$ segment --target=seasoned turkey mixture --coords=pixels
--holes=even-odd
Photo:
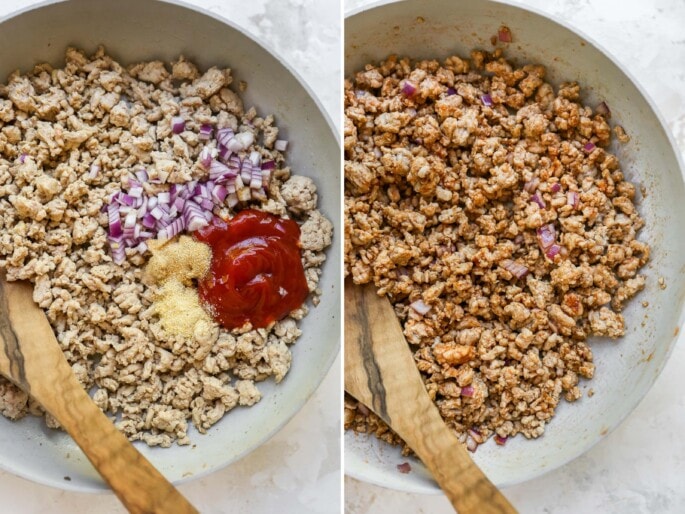
[[[124,67],[99,48],[91,58],[78,49],[68,48],[63,69],[40,63],[29,74],[13,73],[0,89],[0,265],[9,280],[29,280],[35,284],[34,299],[45,311],[66,356],[83,387],[131,440],[141,440],[151,445],[189,444],[189,422],[203,433],[233,408],[256,404],[261,396],[256,384],[272,376],[279,383],[290,369],[290,347],[301,333],[297,323],[308,311],[304,305],[265,328],[254,329],[248,324],[230,331],[205,318],[198,321],[190,335],[165,330],[157,311],[164,308],[160,282],[145,279],[144,272],[151,255],[146,239],[168,239],[171,245],[179,233],[194,231],[215,217],[230,221],[236,212],[250,207],[295,220],[300,224],[302,264],[313,304],[321,293],[317,287],[326,248],[331,243],[332,225],[317,209],[316,184],[308,177],[292,174],[282,155],[288,143],[280,139],[272,115],[261,117],[254,107],[245,108],[238,93],[246,84],[234,84],[230,69],[212,68],[203,72],[182,57],[170,64],[154,61]],[[0,377],[0,412],[12,419],[43,412],[26,394]],[[56,427],[56,421],[46,414],[47,426]],[[247,175],[242,183],[231,170]]]
[[[387,295],[393,304],[428,391],[445,420],[472,452],[493,433],[498,444],[519,433],[530,439],[542,435],[562,397],[571,403],[581,397],[578,380],[594,376],[593,353],[587,343],[588,336],[620,337],[626,332],[622,308],[646,283],[639,271],[649,258],[650,246],[635,239],[643,222],[635,206],[637,188],[625,179],[617,158],[608,151],[613,137],[606,103],[593,107],[582,104],[579,84],[566,82],[556,89],[545,81],[545,67],[538,65],[513,66],[498,47],[493,52],[473,51],[468,59],[457,56],[416,62],[392,56],[379,64],[370,64],[345,83],[345,271],[357,284],[374,283],[380,295]],[[345,428],[371,433],[388,442],[402,444],[398,437],[367,409],[348,396],[345,401]],[[624,142],[628,135],[617,125],[616,133]]]

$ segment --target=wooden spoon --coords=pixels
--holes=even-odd
[[[378,296],[373,285],[358,286],[349,281],[345,285],[345,389],[358,400],[376,413],[413,449],[451,501],[454,508],[461,514],[517,513],[514,508],[473,462],[453,431],[446,426],[437,408],[428,395],[404,336],[398,319],[388,299]]]
[[[95,404],[78,381],[64,355],[44,313],[33,301],[33,285],[25,282],[7,282],[2,275],[0,285],[0,373],[30,395],[65,428],[129,511],[133,513],[197,513],[196,509],[133,446],[114,426]]]

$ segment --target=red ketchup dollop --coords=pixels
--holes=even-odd
[[[209,273],[199,283],[199,294],[202,302],[215,320],[227,329],[239,328],[249,321],[253,328],[262,328],[283,317],[303,304],[308,294],[308,289],[301,260],[300,243],[300,229],[296,222],[267,213],[251,209],[242,211],[227,222],[217,218],[210,225],[195,232],[196,239],[209,245],[212,250],[212,260]]]

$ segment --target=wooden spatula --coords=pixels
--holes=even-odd
[[[131,513],[197,513],[196,509],[151,465],[115,427],[94,403],[79,383],[61,350],[45,314],[32,300],[33,285],[23,282],[6,282],[2,275],[0,284],[0,373],[29,394],[64,427],[119,498]]]
[[[378,296],[373,285],[358,286],[349,281],[345,285],[345,390],[376,413],[415,451],[460,514],[473,514],[516,513],[515,509],[473,462],[454,433],[445,425],[435,405],[429,397],[404,337],[402,329],[391,305],[386,298]]]

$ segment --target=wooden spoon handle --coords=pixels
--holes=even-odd
[[[7,282],[0,278],[0,338],[4,352],[0,350],[0,371],[28,393],[55,417],[76,442],[122,502],[131,513],[197,513],[196,509],[173,487],[127,439],[98,408],[81,386],[58,345],[48,320],[32,299],[32,284]]]
[[[399,322],[389,302],[378,297],[373,286],[362,287],[345,285],[345,389],[380,416],[418,455],[460,514],[509,514],[517,512],[473,462],[453,431],[448,428],[427,393],[410,351],[407,347]]]

